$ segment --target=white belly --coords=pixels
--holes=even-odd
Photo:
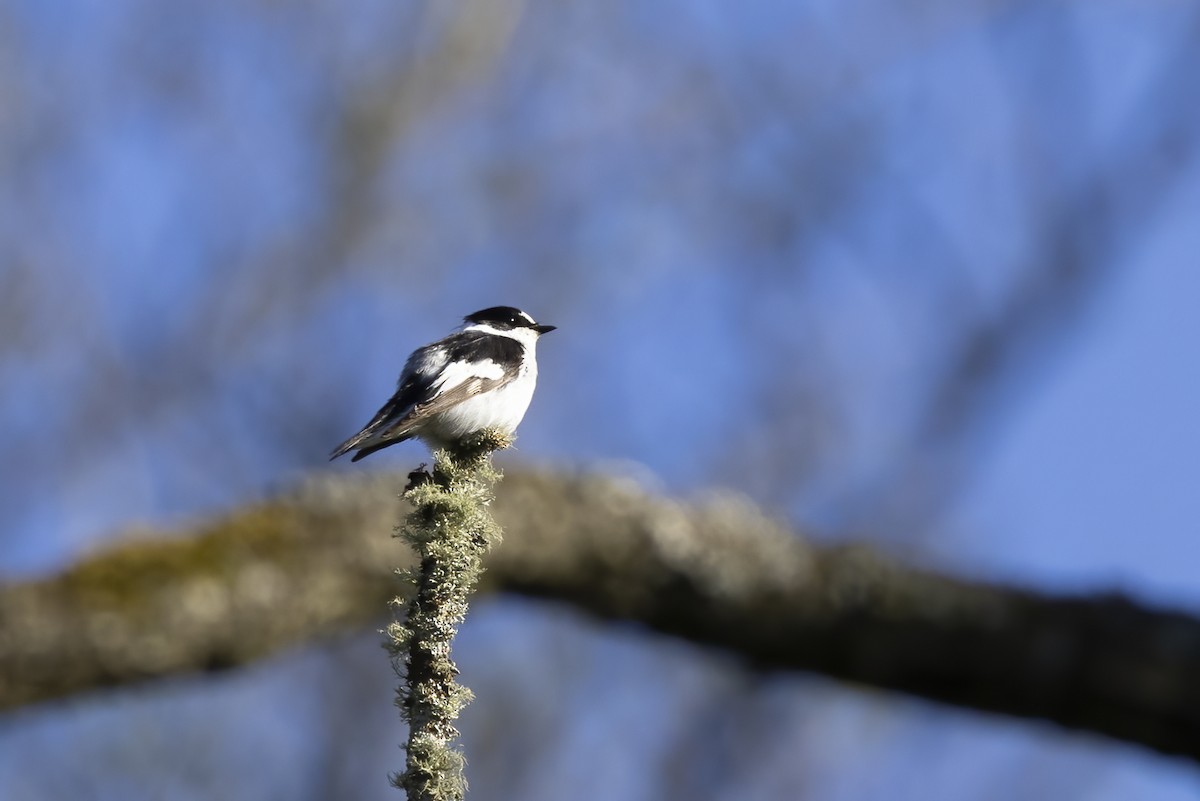
[[[523,374],[502,388],[472,398],[444,412],[428,422],[418,433],[419,437],[431,445],[440,446],[486,428],[493,428],[512,433],[522,420],[530,404],[536,383],[536,367],[526,370]]]

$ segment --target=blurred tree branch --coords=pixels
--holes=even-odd
[[[1033,263],[1024,268],[995,311],[975,315],[963,329],[943,338],[948,344],[931,382],[927,402],[895,458],[870,490],[851,505],[864,508],[883,530],[898,518],[898,508],[917,513],[899,519],[927,521],[949,500],[957,498],[982,461],[979,451],[999,438],[998,418],[1014,409],[1013,390],[1031,369],[1042,369],[1073,334],[1122,265],[1130,265],[1130,254],[1155,232],[1154,223],[1182,183],[1200,151],[1200,84],[1191,78],[1200,70],[1200,17],[1196,18],[1165,58],[1095,159],[1095,166],[1081,178],[1055,181],[1058,191],[1050,191],[1040,170],[1029,176],[1030,223],[1040,235],[1040,246]],[[1036,97],[1053,93],[1061,108],[1069,108],[1072,100],[1087,95],[1082,53],[1064,54],[1061,49],[1043,56],[1053,60],[1053,69],[1030,68],[1027,75],[1009,75],[1016,101],[1037,109]],[[1063,112],[1060,123],[1070,128],[1072,141],[1086,141],[1088,130],[1081,120]],[[1039,163],[1049,170],[1059,149],[1047,145]]]
[[[626,481],[595,475],[558,475],[514,470],[503,485],[495,511],[508,536],[491,560],[480,591],[511,591],[570,603],[599,617],[635,621],[660,632],[734,652],[762,668],[808,670],[961,706],[1053,722],[1200,759],[1200,690],[1192,679],[1200,667],[1200,621],[1183,614],[1147,609],[1119,596],[1056,597],[941,577],[902,567],[864,548],[815,548],[744,501],[723,497],[692,505],[654,496]],[[8,708],[155,677],[236,666],[296,644],[382,622],[386,602],[398,588],[390,568],[402,560],[390,532],[399,510],[399,476],[315,477],[285,497],[239,509],[181,539],[132,540],[87,558],[58,576],[0,587],[0,707]]]
[[[318,302],[327,281],[345,277],[348,262],[390,212],[379,200],[381,176],[386,177],[388,163],[403,148],[413,130],[467,92],[487,83],[503,58],[525,11],[525,0],[469,0],[463,3],[419,9],[413,22],[396,30],[403,43],[395,51],[400,57],[377,71],[367,70],[350,82],[344,97],[338,98],[331,134],[325,144],[329,169],[327,201],[318,225],[303,229],[298,240],[287,243],[268,241],[263,249],[250,253],[245,271],[254,280],[241,304],[242,316],[228,320],[220,347],[237,347],[258,337],[270,318],[265,309],[289,316]],[[213,319],[227,319],[231,303],[218,285],[205,299],[206,312],[193,317],[201,330]]]

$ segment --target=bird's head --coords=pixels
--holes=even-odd
[[[495,306],[475,312],[464,318],[464,330],[490,330],[512,336],[529,336],[534,340],[541,335],[555,330],[557,326],[539,324],[528,314],[515,307],[507,306]]]

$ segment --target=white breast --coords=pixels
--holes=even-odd
[[[530,404],[536,384],[537,368],[533,355],[529,352],[516,379],[500,388],[474,397],[442,413],[422,427],[418,435],[429,444],[438,447],[485,428],[496,428],[511,434],[522,420]]]

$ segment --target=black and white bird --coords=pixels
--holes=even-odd
[[[495,306],[465,316],[463,326],[444,338],[415,350],[408,359],[399,378],[396,392],[361,431],[332,451],[331,460],[355,449],[354,462],[383,448],[416,437],[432,447],[444,447],[482,429],[495,428],[511,434],[523,418],[532,398],[537,378],[536,343],[541,336],[557,327],[537,323],[526,313],[511,306]]]

